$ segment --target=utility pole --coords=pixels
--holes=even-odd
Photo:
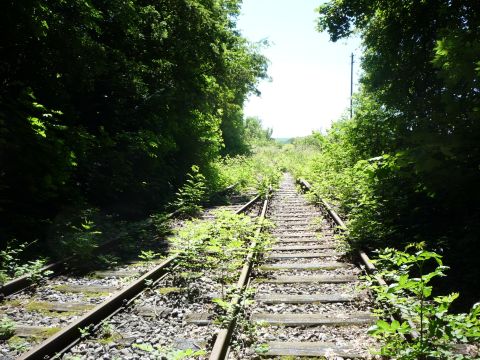
[[[350,95],[350,120],[353,116],[353,71],[354,59],[354,55],[352,51],[351,58],[351,70]]]

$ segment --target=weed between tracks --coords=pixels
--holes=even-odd
[[[244,215],[237,215],[227,211],[217,211],[214,220],[187,220],[171,241],[173,248],[172,252],[178,255],[175,269],[159,287],[152,287],[146,294],[145,298],[138,302],[139,308],[152,312],[152,324],[156,321],[164,322],[165,332],[159,331],[162,340],[153,341],[143,338],[141,342],[128,345],[134,353],[152,357],[175,359],[202,357],[206,354],[206,348],[212,345],[214,331],[209,331],[225,325],[236,315],[230,301],[241,293],[235,286],[251,244],[256,241],[256,250],[260,251],[267,246],[269,237],[263,234],[255,236],[261,222]],[[125,328],[121,327],[104,332],[97,330],[96,340],[102,344],[108,343],[110,348],[125,349],[125,343],[111,336],[116,332],[129,333],[130,325]],[[208,332],[204,329],[193,334],[186,316],[209,313],[209,319],[215,323]],[[173,338],[170,340],[172,330],[176,337],[184,336],[195,341],[197,345],[190,349],[179,350]],[[248,292],[242,299],[242,306],[248,297]]]
[[[272,225],[266,221],[259,222],[245,215],[236,215],[229,212],[221,211],[216,213],[214,221],[193,221],[180,230],[174,241],[180,256],[179,265],[181,270],[190,274],[201,274],[201,270],[208,270],[213,276],[215,281],[221,285],[221,293],[211,301],[215,304],[213,309],[216,316],[214,322],[222,327],[227,327],[231,321],[236,320],[236,326],[241,328],[244,335],[243,339],[235,339],[235,341],[253,341],[256,330],[255,326],[245,319],[241,310],[253,302],[251,298],[254,291],[250,289],[239,289],[236,284],[240,270],[244,264],[246,256],[250,250],[255,254],[262,254],[270,242],[270,236],[262,232],[257,234],[259,227],[268,228]],[[176,280],[193,292],[191,277],[178,277]],[[249,247],[255,242],[255,248]]]
[[[267,238],[263,233],[256,237],[257,230],[261,225],[258,221],[252,220],[248,215],[236,214],[226,211],[219,211],[214,213],[215,217],[214,221],[191,220],[180,229],[172,240],[174,252],[180,254],[177,262],[179,269],[175,281],[179,285],[189,288],[193,274],[201,274],[206,270],[213,271],[215,279],[221,286],[220,298],[224,299],[227,293],[227,287],[237,279],[239,270],[243,265],[250,244],[256,241],[258,248],[266,246]],[[180,275],[187,272],[187,276]]]
[[[12,320],[5,316],[0,321],[0,339],[7,339],[12,336],[15,332],[15,324]]]

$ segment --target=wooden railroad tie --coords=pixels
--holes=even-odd
[[[323,314],[309,314],[287,313],[278,314],[270,313],[256,313],[252,315],[252,321],[259,322],[274,326],[291,326],[298,327],[325,326],[356,326],[373,324],[376,319],[372,314],[365,312],[359,312],[357,313],[351,314],[346,317],[342,314],[336,314],[336,316],[326,316]]]

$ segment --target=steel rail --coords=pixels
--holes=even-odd
[[[232,300],[231,302],[231,306],[233,310],[232,318],[229,322],[226,328],[219,330],[211,353],[209,359],[212,360],[220,360],[226,358],[229,350],[229,345],[236,323],[236,316],[238,313],[240,307],[240,303],[244,290],[248,287],[249,279],[256,254],[255,250],[257,242],[253,241],[251,245],[239,278],[237,282],[237,286],[238,292]],[[268,206],[268,197],[264,202],[260,218],[261,223],[265,217]],[[262,230],[262,223],[258,229],[257,228],[255,239],[259,236]]]
[[[105,301],[72,323],[27,352],[18,357],[19,360],[34,360],[48,358],[54,356],[58,353],[63,353],[72,347],[81,337],[81,329],[97,324],[106,319],[147,288],[151,282],[155,282],[169,270],[175,264],[175,260],[181,255],[178,253],[171,256],[158,265],[153,269],[136,280],[131,284],[115,293]],[[253,206],[261,195],[257,195],[234,213],[238,214],[243,213]]]
[[[327,203],[322,197],[316,196],[320,201],[322,205],[327,211],[337,225],[343,230],[347,228],[345,223],[338,215],[329,203]],[[369,272],[374,273],[378,270],[377,269],[368,256],[363,250],[359,250],[359,254],[360,258],[365,266]],[[311,184],[307,180],[303,179],[297,180],[304,189],[311,190],[312,188]],[[383,285],[387,285],[383,278],[379,277],[376,279]]]
[[[66,349],[70,343],[74,342],[77,338],[81,337],[81,329],[85,328],[100,322],[109,315],[124,304],[124,302],[129,300],[146,288],[149,281],[155,281],[166,272],[168,267],[172,265],[178,256],[178,253],[167,259],[150,271],[139,278],[132,284],[117,292],[110,298],[93,309],[86,314],[69,325],[51,337],[47,339],[38,346],[32,349],[18,358],[22,360],[27,360],[41,359],[45,357],[51,356],[58,352]]]
[[[376,281],[382,286],[388,286],[387,282],[383,278],[382,276],[377,273],[377,269],[367,254],[362,250],[358,250],[358,254],[362,262],[369,273],[373,275]],[[327,203],[324,199],[317,195],[316,196],[332,218],[342,231],[347,229],[346,225],[342,219],[338,215],[329,203]],[[406,319],[410,326],[414,330],[408,335],[415,339],[419,337],[419,333],[415,329],[416,327],[410,319]],[[308,181],[304,179],[299,179],[298,182],[305,189],[310,190],[313,188]],[[393,316],[398,320],[405,320],[399,315]]]
[[[0,295],[4,297],[14,294],[25,289],[29,287],[33,284],[31,280],[31,274],[27,273],[8,282],[0,285]],[[41,274],[49,271],[53,272],[45,277],[50,278],[60,275],[66,268],[67,263],[74,257],[70,256],[63,259],[46,265],[38,270]],[[100,251],[106,248],[114,243],[114,242],[119,239],[115,238],[105,242],[100,245],[95,251]]]
[[[4,297],[7,296],[12,295],[29,287],[33,284],[30,278],[31,274],[27,273],[8,282],[4,284],[0,285],[0,295]],[[39,270],[40,273],[44,273],[47,271],[53,272],[45,277],[52,278],[56,276],[61,275],[67,267],[68,262],[73,259],[73,255],[63,259],[46,265]],[[107,241],[99,245],[99,247],[94,251],[98,252],[106,249],[113,244],[119,239],[115,238]]]
[[[20,276],[9,281],[1,285],[0,286],[0,293],[3,297],[11,295],[26,288],[32,284],[30,278],[31,274],[27,274]],[[42,274],[47,271],[57,272],[64,267],[64,259],[56,262],[48,264],[43,267],[39,270]]]
[[[0,296],[5,297],[16,293],[27,288],[32,285],[31,274],[27,274],[20,276],[0,285]],[[39,273],[44,273],[48,271],[52,273],[46,277],[50,278],[59,275],[65,268],[65,266],[72,257],[68,257],[58,261],[50,263],[39,269]],[[112,239],[100,245],[97,250],[102,250],[107,247],[119,239]],[[218,192],[217,194],[221,195],[227,193],[235,188],[236,184],[233,184]],[[174,211],[174,212],[167,214],[167,218],[171,218],[178,214],[178,210]],[[255,202],[258,198],[255,198]]]

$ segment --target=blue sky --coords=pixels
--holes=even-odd
[[[323,2],[318,0],[244,0],[241,15],[238,20],[238,27],[244,36],[255,42],[266,39],[272,44],[262,52],[270,59],[269,72],[272,81],[263,81],[258,88],[262,93],[261,97],[251,96],[245,107],[245,116],[257,116],[262,120],[264,127],[273,128],[273,137],[291,137],[311,134],[312,130],[325,130],[349,108],[350,77],[350,54],[354,52],[358,61],[360,54],[360,42],[358,38],[332,43],[326,33],[318,33],[315,29],[316,14],[315,9]],[[359,71],[357,61],[354,72],[354,81],[356,84]]]

